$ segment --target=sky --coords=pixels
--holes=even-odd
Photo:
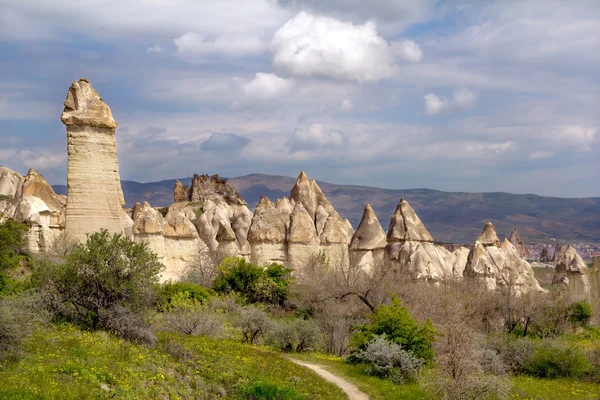
[[[118,126],[116,135],[121,179],[147,182],[207,173],[230,177],[259,173],[295,176],[304,169],[311,178],[336,183],[403,189],[427,188],[451,191],[500,191],[566,197],[600,196],[600,2],[593,0],[550,1],[316,0],[88,0],[84,1],[0,0],[0,164],[24,173],[32,166],[54,184],[66,182],[66,131],[59,118],[70,83],[85,76],[110,107]]]

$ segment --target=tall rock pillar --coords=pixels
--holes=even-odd
[[[124,213],[123,209],[124,201],[120,180],[116,150],[115,131],[117,126],[110,109],[86,79],[81,79],[72,84],[68,92],[61,118],[67,129],[68,169],[67,181],[68,195],[66,210],[66,231],[79,240],[84,241],[87,234],[103,229],[117,233],[124,233]]]

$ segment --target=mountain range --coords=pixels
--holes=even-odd
[[[410,203],[436,240],[454,243],[473,243],[486,221],[492,221],[499,233],[508,236],[512,228],[517,228],[521,236],[528,241],[549,241],[553,239],[571,241],[600,242],[600,197],[590,198],[564,198],[548,197],[531,194],[514,194],[499,192],[477,193],[449,192],[427,189],[386,189],[362,186],[340,185],[318,181],[319,185],[337,211],[349,220],[356,229],[362,216],[364,205],[370,202],[385,230],[400,198],[404,198]],[[273,200],[289,195],[296,178],[276,175],[252,174],[228,180],[253,209],[263,195]],[[173,203],[173,189],[176,179],[143,183],[124,180],[122,185],[127,207],[131,207],[138,201],[147,201],[154,207],[167,206]],[[66,194],[66,185],[53,185],[57,193]],[[185,185],[191,183],[191,178],[178,179]]]

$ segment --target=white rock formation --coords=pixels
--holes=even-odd
[[[566,246],[557,247],[555,254],[556,264],[553,280],[553,284],[560,285],[564,285],[567,287],[572,299],[576,301],[590,297],[591,289],[589,275],[589,269],[583,260],[574,248],[570,245]]]
[[[61,118],[67,130],[68,170],[67,181],[68,189],[66,227],[67,232],[80,241],[84,241],[87,235],[103,229],[117,233],[125,233],[123,221],[130,225],[123,211],[124,200],[120,181],[116,150],[115,131],[117,126],[110,109],[86,79],[81,79],[72,84],[68,92]]]
[[[353,236],[350,242],[349,248],[350,254],[350,262],[368,272],[378,263],[382,263],[384,258],[384,250],[387,243],[386,238],[386,234],[381,226],[377,217],[370,204],[367,204],[364,209],[363,215],[358,227]]]
[[[521,257],[516,249],[507,238],[501,246],[492,222],[487,222],[473,248],[469,253],[463,274],[465,278],[483,283],[490,291],[503,287],[509,287],[517,293],[523,293],[531,291],[543,291],[534,275],[531,265]]]
[[[452,269],[447,267],[445,261],[445,253],[433,244],[433,238],[407,201],[401,199],[390,222],[387,234],[387,245],[385,251],[388,260],[397,273],[406,274],[415,279],[421,279],[435,282],[452,277]]]
[[[287,221],[286,217],[276,207],[274,203],[264,196],[260,200],[256,208],[248,234],[248,238],[251,248],[251,254],[250,259],[252,263],[259,265],[264,265],[274,262],[287,263],[287,257],[286,228]]]

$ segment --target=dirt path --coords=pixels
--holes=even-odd
[[[336,385],[342,389],[348,396],[348,400],[369,400],[369,397],[364,393],[360,391],[357,387],[345,380],[337,376],[322,368],[321,366],[309,363],[304,362],[290,358],[291,361],[295,363],[310,369],[326,380]]]

